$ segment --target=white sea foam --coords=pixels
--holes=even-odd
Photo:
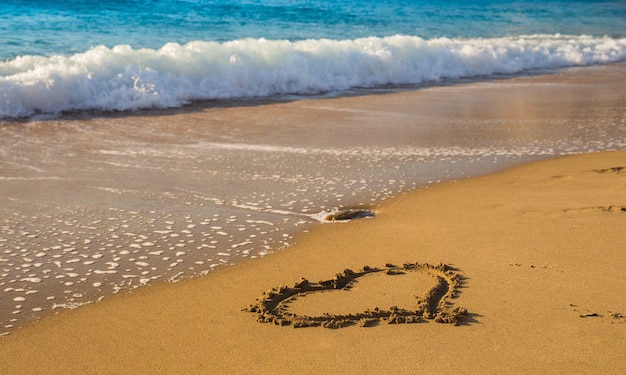
[[[28,277],[21,280],[22,281],[33,283],[38,283],[42,282],[42,280],[41,278],[33,277]]]
[[[445,79],[483,75],[515,73],[530,69],[588,65],[626,60],[626,38],[618,39],[607,37],[543,35],[482,39],[455,39],[443,38],[427,40],[417,37],[398,35],[384,38],[367,38],[337,41],[324,39],[293,42],[280,40],[244,39],[223,43],[195,41],[183,45],[169,43],[159,49],[134,49],[125,44],[110,48],[99,46],[73,56],[23,56],[0,64],[0,118],[26,117],[39,113],[56,113],[69,110],[134,110],[144,108],[176,107],[195,100],[229,98],[245,98],[292,94],[313,94],[359,87],[372,87],[388,84],[414,84]]]

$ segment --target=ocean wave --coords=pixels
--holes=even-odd
[[[64,111],[87,110],[120,111],[181,106],[197,100],[263,97],[294,94],[303,95],[387,85],[416,84],[465,77],[518,73],[529,69],[592,65],[626,60],[626,38],[554,35],[536,35],[483,39],[458,39],[442,38],[426,40],[418,37],[397,35],[383,38],[374,37],[351,40],[333,40],[323,39],[292,42],[283,40],[243,39],[223,43],[196,41],[181,45],[171,42],[158,49],[134,49],[126,44],[113,47],[97,46],[85,52],[69,56],[23,56],[0,64],[0,118],[28,117],[37,114],[56,114]]]

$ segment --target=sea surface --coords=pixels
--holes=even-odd
[[[626,1],[441,1],[367,0],[151,1],[5,0],[0,6],[0,337],[35,319],[65,308],[76,308],[118,292],[207,273],[217,267],[263,256],[293,243],[293,235],[319,223],[327,213],[350,207],[371,208],[383,200],[432,183],[495,171],[513,164],[566,154],[626,148],[625,94],[582,85],[594,94],[580,98],[573,89],[566,98],[553,97],[563,83],[544,85],[543,94],[530,102],[510,103],[499,99],[498,90],[517,90],[524,99],[534,85],[500,80],[575,67],[594,69],[603,64],[626,61]],[[384,107],[347,100],[365,94],[374,95],[429,87],[421,102]],[[346,100],[329,102],[311,100],[332,97]],[[446,102],[448,97],[465,98],[465,102]],[[477,86],[465,87],[457,82],[474,82]]]
[[[529,70],[607,63],[626,60],[626,1],[459,1],[349,0],[340,2],[308,0],[213,1],[209,0],[158,1],[110,0],[91,2],[79,0],[3,0],[0,15],[0,118],[18,118],[80,110],[115,111],[177,107],[199,100],[270,97],[290,95],[316,95],[377,86],[417,84],[458,78],[520,73]]]

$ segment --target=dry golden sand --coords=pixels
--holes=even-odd
[[[626,310],[624,266],[626,262],[626,168],[626,151],[573,156],[522,166],[494,175],[444,184],[398,197],[377,208],[377,217],[343,224],[322,225],[299,237],[296,246],[261,259],[222,269],[202,278],[171,285],[153,286],[37,322],[0,341],[1,373],[359,373],[624,373],[626,369]],[[302,276],[313,282],[329,279],[346,268],[378,267],[407,262],[445,263],[454,267],[463,279],[457,298],[448,300],[452,304],[469,310],[459,327],[427,320],[414,324],[379,324],[366,328],[357,325],[336,329],[317,327],[297,329],[257,322],[255,313],[243,311],[268,289],[283,284],[294,285]],[[314,293],[296,300],[289,308],[298,313],[341,312],[354,305],[355,313],[388,302],[407,307],[433,283],[429,278],[407,273],[389,279],[363,278],[349,291]]]

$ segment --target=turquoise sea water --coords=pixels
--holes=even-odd
[[[106,0],[98,2],[89,2],[78,0],[46,0],[26,1],[4,0],[0,16],[0,58],[5,59],[25,55],[71,55],[99,45],[111,46],[127,44],[135,48],[159,48],[168,42],[185,43],[196,40],[224,42],[244,38],[284,39],[292,41],[307,39],[353,39],[373,36],[384,37],[398,34],[416,36],[427,39],[443,37],[458,38],[487,38],[539,34],[557,34],[623,37],[626,32],[626,1],[466,1],[350,0],[338,2],[333,1],[297,0],[224,1],[214,0],[160,1]]]
[[[160,1],[112,0],[89,2],[74,0],[7,0],[0,9],[0,88],[0,118],[28,117],[37,114],[53,114],[71,110],[129,110],[180,106],[197,100],[315,94],[391,84],[416,84],[453,78],[516,73],[531,69],[607,63],[626,59],[626,1],[464,1],[350,0],[341,2],[308,0],[219,1],[215,0]]]

